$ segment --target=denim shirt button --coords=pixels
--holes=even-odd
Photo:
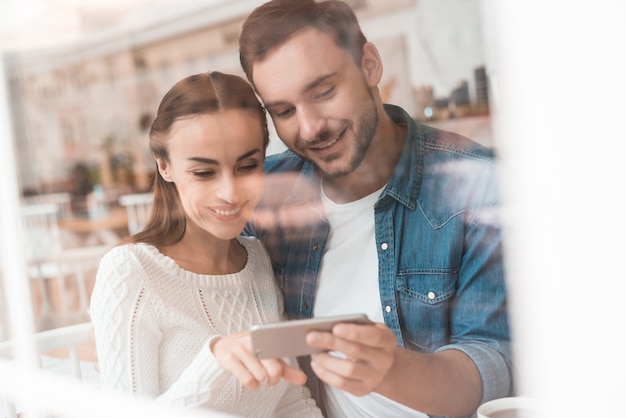
[[[433,292],[432,291],[428,292],[427,296],[429,300],[434,300],[436,296],[437,295]]]
[[[318,251],[320,247],[320,245],[318,244],[314,244],[312,247],[313,251]]]
[[[390,313],[392,309],[388,304],[385,308],[385,311],[388,313]]]
[[[388,245],[387,243],[382,243],[381,246],[382,250],[387,250],[389,246]]]

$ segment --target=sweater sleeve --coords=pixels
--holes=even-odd
[[[186,367],[180,377],[169,387],[167,391],[160,396],[157,401],[187,408],[200,407],[207,407],[212,408],[219,403],[221,396],[232,396],[232,394],[223,393],[231,376],[228,372],[221,368],[212,353],[209,347],[210,340],[202,348],[188,367]]]
[[[158,349],[162,336],[157,325],[157,312],[152,312],[152,305],[146,302],[149,298],[143,285],[144,271],[126,247],[115,247],[102,258],[96,276],[96,280],[91,298],[90,315],[94,327],[97,353],[100,371],[101,387],[136,395],[157,396],[159,392]]]
[[[293,417],[306,418],[319,418],[323,416],[315,401],[311,398],[309,389],[306,385],[300,386],[289,384],[288,383],[286,391],[278,403],[275,414],[276,418],[289,418]],[[293,359],[287,360],[291,366],[298,367],[297,362]]]

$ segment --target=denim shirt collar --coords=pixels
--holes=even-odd
[[[387,196],[393,198],[411,210],[416,210],[420,185],[423,169],[423,157],[424,149],[423,132],[417,123],[411,118],[409,114],[400,107],[386,104],[384,106],[387,113],[395,123],[402,124],[407,126],[407,134],[403,150],[392,177],[387,186],[379,198],[377,205]]]

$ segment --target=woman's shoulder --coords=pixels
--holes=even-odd
[[[237,237],[239,243],[243,245],[246,249],[251,259],[269,259],[269,256],[264,246],[260,240],[254,236],[244,236],[242,235]]]
[[[237,239],[245,248],[262,248],[262,244],[259,239],[254,236],[247,236],[241,235],[237,237]]]
[[[116,246],[110,249],[101,259],[99,269],[104,270],[109,269],[113,269],[119,272],[132,270],[143,269],[151,265],[162,264],[161,255],[156,247],[152,245],[141,243],[130,243]]]
[[[149,251],[149,245],[136,243],[130,243],[115,246],[108,250],[104,255],[101,262],[110,262],[114,263],[127,262],[130,258],[135,258],[142,255]]]
[[[248,254],[248,261],[244,271],[254,276],[256,281],[260,277],[266,276],[269,277],[273,277],[272,270],[271,261],[268,253],[261,241],[257,238],[253,236],[238,236],[238,241],[245,247]]]

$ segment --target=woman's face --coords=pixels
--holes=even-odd
[[[229,240],[240,234],[263,193],[264,179],[263,169],[264,157],[263,129],[260,120],[242,110],[233,109],[211,114],[197,115],[174,122],[168,142],[169,162],[157,160],[161,176],[167,181],[175,183],[187,218],[187,229],[198,228],[219,239]]]

